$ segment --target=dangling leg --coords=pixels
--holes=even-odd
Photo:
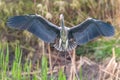
[[[67,38],[65,46],[65,50],[69,49],[68,48],[68,40]]]
[[[61,47],[62,41],[63,40],[59,39],[59,50]]]

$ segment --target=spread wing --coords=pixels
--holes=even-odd
[[[69,39],[74,38],[74,39],[78,45],[81,45],[87,43],[89,41],[90,41],[99,36],[110,36],[114,35],[114,29],[112,25],[111,27],[111,25],[100,20],[95,20],[97,19],[88,18],[90,19],[86,19],[85,21],[78,25],[74,27],[69,30],[69,36],[68,34]]]
[[[59,28],[55,25],[48,21],[42,17],[37,15],[26,15],[22,16],[15,16],[8,19],[7,24],[9,27],[14,28],[21,30],[27,30],[37,36],[44,41],[48,43],[54,43],[54,42],[57,36],[58,37],[60,33],[60,32]]]

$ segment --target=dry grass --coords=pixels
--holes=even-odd
[[[66,75],[68,80],[73,80],[77,75],[77,78],[80,74],[80,79],[85,80],[120,80],[120,60],[116,61],[118,56],[115,54],[120,54],[117,52],[115,52],[115,49],[120,47],[119,43],[120,39],[120,31],[119,33],[120,27],[120,0],[63,0],[40,0],[28,1],[30,2],[30,6],[26,3],[28,2],[24,0],[22,1],[18,1],[18,3],[7,0],[5,0],[6,2],[5,4],[4,0],[0,5],[0,11],[3,13],[0,13],[0,23],[3,23],[0,25],[1,33],[0,38],[2,43],[9,42],[11,49],[14,49],[16,43],[19,43],[21,47],[23,50],[24,55],[22,56],[26,56],[25,61],[27,56],[27,60],[32,60],[33,66],[37,60],[40,60],[42,55],[46,55],[49,60],[49,67],[48,76],[49,74],[55,76],[56,76],[56,72],[57,74],[60,69],[64,69],[63,70]],[[86,55],[88,57],[83,57],[75,56],[75,52],[73,54],[59,52],[52,48],[47,44],[45,44],[40,40],[33,36],[29,32],[23,31],[25,32],[17,31],[15,32],[14,30],[6,29],[5,24],[4,24],[7,18],[8,17],[14,15],[22,15],[27,13],[28,14],[36,13],[42,15],[53,23],[57,25],[59,25],[59,13],[63,13],[65,17],[65,22],[66,26],[70,26],[71,27],[78,24],[84,20],[89,17],[91,17],[99,19],[110,22],[111,24],[115,26],[116,30],[116,33],[114,37],[109,39],[105,39],[106,41],[113,40],[116,42],[111,44],[114,46],[112,46],[113,50],[112,49],[111,56],[113,53],[113,56],[102,61],[96,62],[95,59],[91,59],[90,57]],[[31,75],[40,73],[40,71],[34,71],[30,73]],[[103,46],[99,46],[98,45],[99,51],[101,51],[101,47],[103,48]],[[21,75],[26,75],[29,73],[24,73]],[[87,52],[88,48],[85,48],[86,52]],[[93,57],[95,55],[89,55]],[[9,51],[12,53],[13,50]],[[93,53],[91,52],[93,51],[89,52],[88,53]],[[10,2],[9,4],[8,1]]]
[[[53,74],[58,72],[58,70],[63,69],[65,71],[67,78],[68,76],[67,80],[75,80],[75,76],[77,79],[78,80],[80,80],[81,77],[78,77],[80,74],[80,70],[82,70],[81,76],[82,76],[82,80],[120,80],[120,62],[117,62],[116,59],[114,49],[113,47],[113,56],[110,58],[105,59],[107,60],[103,60],[105,61],[101,63],[97,63],[93,61],[92,61],[86,57],[82,57],[82,55],[79,60],[78,59],[76,62],[75,57],[74,55],[72,59],[72,64],[71,62],[67,64],[63,65],[58,66],[60,67],[55,66],[55,67],[52,72],[53,72]]]

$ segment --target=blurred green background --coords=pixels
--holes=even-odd
[[[14,53],[14,49],[17,43],[18,44],[19,44],[25,56],[29,54],[34,55],[42,52],[42,41],[35,36],[34,36],[30,33],[26,31],[21,31],[13,29],[7,27],[6,22],[6,21],[9,17],[17,15],[34,14],[38,14],[43,16],[51,22],[57,25],[59,25],[59,16],[62,12],[64,14],[65,18],[65,25],[69,27],[71,27],[80,23],[89,17],[90,17],[102,20],[111,24],[115,27],[115,34],[113,37],[109,38],[107,38],[101,37],[95,40],[88,43],[88,44],[77,47],[76,52],[77,55],[83,55],[87,56],[96,60],[102,59],[106,57],[112,56],[113,51],[111,50],[115,50],[115,53],[119,61],[120,53],[120,31],[119,33],[120,27],[120,1],[118,0],[0,0],[0,41],[3,46],[7,43],[9,43],[10,52],[11,54]]]

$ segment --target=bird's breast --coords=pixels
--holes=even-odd
[[[63,30],[62,32],[61,30],[61,38],[63,42],[66,42],[68,36],[67,31]]]

